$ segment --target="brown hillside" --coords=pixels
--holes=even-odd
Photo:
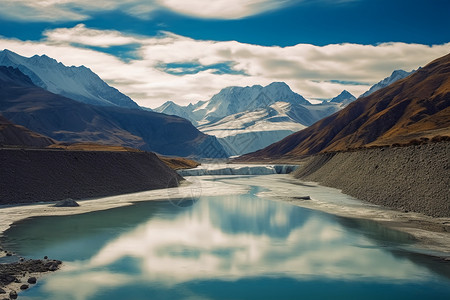
[[[32,131],[22,126],[14,124],[2,116],[0,114],[0,146],[18,146],[33,147],[40,148],[48,146],[56,142],[52,139]]]
[[[239,160],[258,160],[258,159],[308,155],[322,152],[343,150],[374,145],[389,145],[395,143],[405,143],[413,139],[433,137],[439,135],[450,135],[450,53],[432,62],[408,77],[374,93],[367,97],[359,99],[351,104],[341,111],[321,120],[313,125],[259,151],[242,156]]]
[[[195,168],[199,166],[200,164],[199,162],[189,159],[178,157],[172,157],[158,156],[158,158],[171,168],[175,170],[188,169]]]

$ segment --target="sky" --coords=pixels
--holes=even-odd
[[[410,71],[450,52],[450,1],[444,0],[169,0],[0,0],[0,50],[8,49],[26,57],[45,54],[69,66],[87,66],[108,83],[129,96],[142,106],[154,108],[170,100],[182,105],[209,99],[223,88],[229,86],[266,85],[275,81],[285,81],[293,90],[308,99],[330,99],[345,89],[358,96],[397,69]]]

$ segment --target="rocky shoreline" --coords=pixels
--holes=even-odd
[[[0,299],[4,300],[15,299],[18,297],[18,293],[29,288],[33,285],[37,283],[38,278],[42,275],[49,272],[53,272],[59,269],[62,263],[61,261],[49,259],[46,257],[43,259],[35,259],[25,260],[24,258],[20,258],[18,262],[8,263],[0,263]],[[9,252],[3,251],[6,253],[10,254]]]
[[[450,217],[450,200],[449,196],[450,176],[449,158],[450,154],[450,142],[444,142],[415,145],[404,147],[386,147],[347,152],[340,152],[320,154],[310,158],[308,162],[294,173],[295,177],[304,181],[314,181],[323,185],[340,189],[345,193],[361,200],[406,212],[416,212],[435,217]]]

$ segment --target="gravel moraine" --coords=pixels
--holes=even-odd
[[[450,142],[441,142],[404,147],[394,147],[376,148],[356,151],[320,154],[313,157],[302,167],[294,172],[294,176],[304,181],[315,181],[323,185],[340,189],[345,193],[359,199],[380,205],[405,211],[412,211],[422,213],[434,217],[450,217],[450,168],[449,164],[450,152]]]

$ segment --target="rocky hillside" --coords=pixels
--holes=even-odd
[[[450,54],[436,60],[409,76],[385,88],[381,89],[366,97],[358,99],[342,110],[318,122],[313,125],[259,151],[241,157],[241,160],[259,160],[267,158],[286,157],[298,157],[322,152],[343,150],[374,145],[389,145],[397,143],[404,144],[416,139],[428,139],[433,137],[450,135]]]
[[[320,154],[310,158],[309,162],[295,171],[294,176],[305,181],[315,181],[327,186],[338,188],[344,192],[357,198],[376,204],[405,211],[413,211],[436,217],[450,217],[450,200],[449,196],[450,174],[449,156],[450,152],[450,142],[442,142],[402,147],[391,147],[368,149],[349,152],[337,152]]]
[[[115,195],[177,186],[181,178],[177,173],[161,161],[155,154],[147,152],[135,152],[81,151],[17,149],[0,149],[0,163],[2,170],[0,174],[0,205],[20,203],[44,202],[60,200],[68,198],[77,199]]]

